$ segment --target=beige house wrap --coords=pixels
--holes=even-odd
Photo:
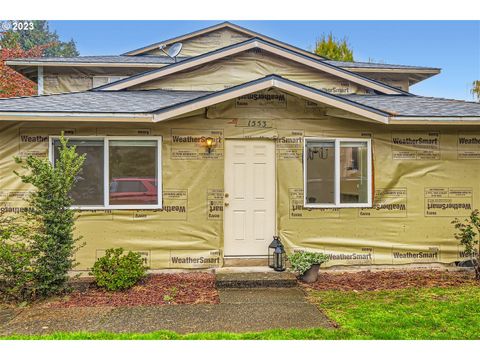
[[[345,75],[318,70],[307,64],[262,49],[258,51],[249,50],[190,67],[152,80],[148,72],[110,84],[114,88],[136,78],[135,84],[121,90],[101,89],[92,92],[110,100],[83,100],[84,110],[68,110],[70,95],[53,95],[36,98],[0,100],[0,216],[16,215],[24,211],[29,190],[12,172],[17,168],[13,156],[52,156],[53,139],[62,132],[74,139],[126,139],[132,141],[155,138],[161,144],[159,164],[160,181],[156,179],[162,204],[156,208],[104,208],[80,210],[76,231],[87,244],[78,253],[79,269],[88,269],[107,248],[118,247],[141,252],[151,269],[172,268],[207,268],[223,266],[225,243],[227,230],[224,223],[226,212],[225,176],[227,144],[229,140],[244,140],[246,145],[266,141],[274,144],[275,188],[274,233],[279,235],[288,252],[307,249],[326,253],[330,259],[326,266],[363,264],[450,263],[463,259],[463,250],[453,236],[452,220],[456,217],[465,217],[478,206],[480,199],[480,105],[448,103],[437,111],[416,104],[406,109],[397,99],[414,104],[419,99],[412,95],[381,83],[374,90],[363,77],[345,70]],[[368,180],[371,206],[307,206],[311,200],[305,193],[306,162],[328,160],[333,154],[333,140],[370,144],[371,174]],[[182,57],[198,56],[248,40],[252,36],[220,26],[211,32],[183,39]],[[131,106],[120,100],[117,111],[109,110],[117,93],[123,96],[153,92],[160,89],[174,96],[190,96],[175,103],[162,104],[148,109],[120,110],[121,106]],[[339,141],[341,154],[338,164],[348,156],[352,164],[338,171],[343,180],[367,164],[367,159],[352,150],[342,150],[343,142]],[[359,182],[350,189],[342,189],[342,202],[358,201]],[[275,78],[258,90],[261,79],[272,74],[282,76],[285,80]],[[156,50],[146,47],[146,54],[163,55]],[[353,96],[369,97],[368,105]],[[266,246],[264,253],[244,254],[257,257],[266,256]],[[208,137],[214,142],[210,149],[205,145]],[[182,91],[204,91],[196,96]],[[42,108],[42,98],[47,100],[48,107]],[[317,144],[308,148],[308,139]],[[327,184],[320,170],[320,180]],[[112,192],[110,183],[104,190]],[[137,53],[125,56],[146,56]]]

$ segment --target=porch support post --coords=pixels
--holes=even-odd
[[[44,83],[43,70],[43,66],[38,66],[37,79],[37,83],[38,95],[43,95],[44,91]]]

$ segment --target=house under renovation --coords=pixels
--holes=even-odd
[[[80,269],[88,269],[107,248],[118,247],[141,252],[151,269],[220,267],[240,259],[264,261],[273,236],[278,234],[287,251],[306,250],[325,252],[331,260],[325,265],[452,263],[462,259],[462,249],[454,237],[453,218],[467,216],[480,202],[480,104],[410,94],[409,87],[441,72],[439,68],[371,63],[331,61],[304,50],[227,22],[114,56],[82,56],[71,58],[12,59],[6,64],[38,83],[38,96],[0,100],[0,216],[22,213],[30,190],[13,172],[18,166],[12,157],[40,156],[56,160],[61,132],[87,157],[72,194],[79,217],[76,230],[86,243],[77,255]]]

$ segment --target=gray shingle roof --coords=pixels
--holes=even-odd
[[[111,55],[107,55],[103,56],[89,56],[67,57],[52,57],[30,58],[21,58],[11,59],[10,61],[30,63],[28,62],[60,63],[80,63],[84,64],[93,63],[114,63],[137,64],[169,64],[174,63],[174,60],[166,56],[133,56]],[[184,57],[177,57],[177,62],[186,58]]]
[[[386,69],[409,69],[413,70],[417,69],[422,70],[436,70],[437,72],[441,68],[429,67],[420,66],[406,65],[387,64],[383,63],[363,62],[352,61],[354,62],[328,60],[324,61],[335,66],[349,68],[360,68],[367,69],[365,68],[381,69],[385,68]]]
[[[92,91],[73,93],[27,97],[4,99],[0,99],[0,111],[9,112],[67,112],[90,113],[149,113],[164,107],[173,105],[193,99],[211,93],[204,91],[180,91],[150,90],[148,91],[124,91],[106,92]]]
[[[79,63],[83,64],[94,63],[111,63],[134,64],[170,64],[174,62],[173,59],[166,56],[155,56],[149,55],[135,56],[113,55],[107,55],[103,56],[89,56],[67,57],[53,57],[31,58],[23,58],[11,59],[11,61],[28,63],[31,62],[58,63]],[[370,68],[375,69],[406,69],[413,70],[417,69],[424,70],[441,70],[437,68],[408,65],[397,65],[380,63],[362,62],[349,62],[341,61],[325,60],[326,63],[343,68],[359,68],[366,69]],[[188,59],[188,57],[178,57],[177,61]]]
[[[471,116],[476,117],[480,117],[480,103],[448,99],[417,96],[381,95],[341,95],[341,97],[355,102],[370,107],[398,116],[427,117],[466,117]]]
[[[124,91],[94,91],[4,99],[0,99],[0,112],[52,112],[93,113],[150,113],[171,106],[194,100],[205,95],[214,94],[214,92],[202,91],[141,90],[137,91]],[[415,96],[393,95],[357,95],[352,94],[334,96],[396,116],[427,117],[480,117],[480,103],[476,103],[449,99]]]

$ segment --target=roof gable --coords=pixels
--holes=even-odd
[[[227,27],[188,38],[181,41],[182,47],[179,56],[186,57],[191,57],[200,55],[221,48],[248,40],[252,38],[252,36],[231,29]],[[170,58],[160,49],[160,45],[157,46],[140,55],[132,56],[127,56],[133,58],[142,58],[152,56],[162,56],[166,58]],[[174,43],[168,42],[170,43],[161,45],[165,45],[165,51]]]
[[[249,94],[273,88],[300,96],[315,102],[317,102],[346,111],[368,120],[368,119],[382,123],[388,123],[388,113],[365,105],[359,104],[344,98],[285,79],[276,75],[272,75],[221,91],[210,93],[182,103],[165,107],[160,109],[155,112],[153,121],[157,122],[171,119],[197,110]]]
[[[241,35],[236,39],[231,38],[230,40],[224,39],[221,43],[225,44],[228,41],[232,42],[230,44],[238,43],[247,39],[254,38],[258,38],[298,52],[310,57],[320,59],[324,59],[324,58],[311,52],[299,48],[259,33],[229,22],[224,22],[189,33],[152,44],[121,54],[132,56],[146,55],[157,49],[161,45],[165,45],[167,46],[177,42],[186,42],[192,39],[207,35],[211,36],[215,33],[219,33],[226,30]],[[184,49],[180,55],[185,56]],[[219,46],[216,48],[220,48],[223,46]],[[163,51],[159,53],[163,55]]]
[[[331,75],[371,89],[386,94],[408,94],[408,93],[388,85],[338,67],[321,60],[312,58],[258,38],[255,38],[236,44],[185,60],[181,62],[169,65],[162,68],[142,73],[98,88],[95,90],[120,90],[157,79],[202,65],[220,59],[254,49],[259,49],[304,65]]]
[[[130,87],[129,90],[150,90],[161,89],[165,90],[204,91],[217,91],[274,74],[318,89],[337,94],[368,94],[372,91],[365,87],[291,60],[259,49],[253,49],[230,56],[207,62],[207,63]]]

